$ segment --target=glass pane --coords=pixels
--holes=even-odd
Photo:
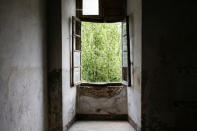
[[[127,57],[128,57],[127,53],[128,54],[127,52],[123,52],[123,67],[128,67],[128,62],[126,61],[128,61]]]
[[[79,77],[81,77],[80,72],[80,68],[74,68],[74,83],[79,82],[80,82],[81,78]]]
[[[127,51],[127,37],[123,37],[122,40],[123,38],[122,43],[123,41],[123,48],[122,46],[123,51]]]
[[[122,70],[123,74],[123,79],[124,81],[128,81],[128,68],[126,67],[121,68],[124,70]]]
[[[122,24],[123,28],[122,26],[123,36],[127,34],[126,22],[123,22]]]
[[[83,15],[99,15],[99,0],[83,0]]]
[[[81,50],[81,38],[79,37],[75,37],[75,50]]]
[[[74,67],[77,67],[81,65],[80,62],[81,53],[77,51],[78,52],[74,52]]]
[[[71,37],[73,37],[72,42],[72,46],[74,47],[72,47],[75,51],[76,47],[76,40],[74,35]]]

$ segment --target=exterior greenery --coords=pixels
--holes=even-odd
[[[122,80],[122,59],[121,28],[121,23],[100,23],[82,22],[82,75],[82,82],[121,82]]]

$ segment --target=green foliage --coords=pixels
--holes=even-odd
[[[82,78],[82,82],[121,82],[122,80],[122,54],[121,49],[122,51],[121,42],[121,24],[119,23],[99,23],[83,22],[82,25]]]

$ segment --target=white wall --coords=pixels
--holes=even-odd
[[[21,0],[13,1],[1,0],[0,3],[0,131],[40,131],[47,130],[47,106],[46,77],[46,56],[45,17],[45,4],[44,0]]]
[[[76,87],[71,87],[70,84],[70,59],[71,51],[70,53],[72,39],[71,35],[72,31],[71,20],[72,16],[75,16],[75,0],[62,0],[62,85],[62,94],[63,110],[63,126],[65,131],[67,126],[69,122],[71,122],[74,117],[76,113]]]
[[[129,16],[130,26],[130,36],[131,50],[131,54],[133,63],[132,72],[132,87],[128,87],[128,113],[130,118],[136,123],[139,128],[141,127],[141,64],[142,66],[141,60],[142,38],[142,14],[141,16],[142,10],[142,4],[141,0],[127,0],[127,15]]]
[[[127,5],[127,12],[131,19],[130,20],[130,31],[135,32],[132,34],[130,34],[132,46],[133,48],[133,59],[134,65],[132,75],[133,73],[132,82],[133,87],[128,87],[128,111],[129,115],[140,128],[141,126],[141,0],[128,0]],[[63,124],[64,128],[73,118],[76,113],[76,88],[74,87],[70,87],[70,53],[71,39],[70,35],[71,29],[70,23],[71,25],[71,16],[76,14],[75,13],[75,1],[73,0],[62,0],[62,54],[63,52],[62,61],[62,79],[63,85],[62,89],[63,97]],[[133,18],[133,22],[131,22],[132,20]]]

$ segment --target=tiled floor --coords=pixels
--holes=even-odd
[[[135,131],[130,124],[126,121],[78,121],[76,122],[75,122],[69,130],[70,131]]]

